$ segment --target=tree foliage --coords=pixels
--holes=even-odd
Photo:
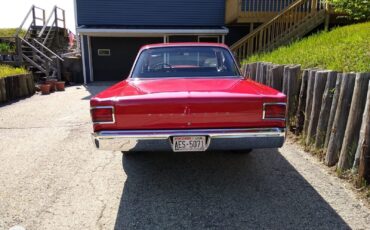
[[[330,0],[336,11],[346,13],[351,19],[358,20],[366,20],[370,19],[370,0]]]

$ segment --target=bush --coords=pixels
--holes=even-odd
[[[329,32],[323,32],[313,35],[291,44],[290,45],[281,47],[272,52],[258,54],[247,59],[246,63],[263,61],[279,64],[301,64],[303,68],[312,68],[316,67],[324,69],[328,69],[345,72],[370,72],[370,22],[363,23],[337,28]]]
[[[0,43],[0,54],[6,54],[11,53],[15,51],[14,48],[12,48],[9,44],[5,43]]]
[[[349,18],[356,20],[363,20],[370,19],[370,0],[331,0],[331,2],[337,12],[343,12],[347,14],[348,14]]]

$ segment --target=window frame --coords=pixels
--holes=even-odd
[[[233,65],[234,65],[237,72],[237,75],[235,76],[224,77],[222,78],[243,78],[240,68],[232,52],[227,48],[219,46],[211,46],[213,45],[205,46],[188,46],[184,45],[186,46],[169,46],[157,47],[151,48],[153,47],[141,49],[136,57],[136,58],[132,67],[129,75],[127,79],[128,80],[136,80],[155,79],[159,79],[154,77],[152,78],[145,78],[133,77],[133,73],[138,63],[138,61],[143,52],[150,49],[173,48],[176,47],[182,48],[187,47],[193,48],[196,47],[206,47],[223,49],[224,50],[230,54],[233,61]],[[216,76],[209,76],[205,77],[201,77],[204,78],[221,78],[223,77]],[[180,77],[162,77],[162,79],[165,78],[182,78]]]

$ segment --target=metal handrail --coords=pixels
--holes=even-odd
[[[301,7],[305,4],[310,3],[309,7],[307,9],[303,9],[303,12],[306,12],[308,14],[312,14],[313,12],[318,13],[321,11],[325,10],[325,7],[323,6],[324,0],[297,0],[292,4],[288,7],[283,10],[277,15],[267,22],[260,26],[255,30],[241,39],[231,46],[231,50],[236,51],[243,48],[242,55],[244,59],[245,47],[249,45],[254,45],[246,43],[254,43],[253,39],[259,38],[259,43],[263,42],[263,40],[267,40],[270,38],[266,35],[265,31],[270,29],[270,27],[284,17],[288,16],[289,17],[294,16],[291,14],[294,10],[299,11],[300,7]],[[286,29],[291,28],[288,25]],[[288,24],[292,24],[291,20]]]
[[[22,22],[21,24],[16,31],[17,32],[13,35],[16,37],[18,37],[20,32],[22,29],[27,20],[31,14],[32,12],[33,14],[33,19],[31,25],[31,26],[35,24],[36,20],[36,19],[41,20],[42,20],[44,26],[45,22],[45,10],[41,8],[34,5],[32,5],[26,16]],[[43,16],[42,18],[38,17],[36,17],[35,13],[35,9],[38,9],[42,11],[43,12]]]
[[[49,61],[52,62],[53,60],[46,55],[41,51],[28,42],[22,38],[20,38],[21,41],[25,43],[30,47],[36,52],[40,54]]]
[[[32,40],[37,43],[39,45],[44,49],[50,53],[54,56],[58,58],[59,60],[64,61],[64,59],[55,53],[43,44],[41,43],[35,39]]]
[[[56,20],[57,21],[62,21],[65,29],[65,10],[61,8],[57,7],[59,6],[54,6],[51,13],[50,14],[46,22],[43,27],[39,33],[38,37],[41,37],[45,31],[48,26],[51,19],[54,15],[54,20],[52,24],[52,26],[57,26]],[[63,17],[62,19],[58,18],[57,10],[61,10],[63,13]],[[50,29],[49,31],[46,37],[50,34]]]

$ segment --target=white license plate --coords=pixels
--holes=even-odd
[[[206,137],[204,136],[180,136],[178,137],[173,137],[173,151],[176,152],[194,152],[205,151],[206,149]]]

